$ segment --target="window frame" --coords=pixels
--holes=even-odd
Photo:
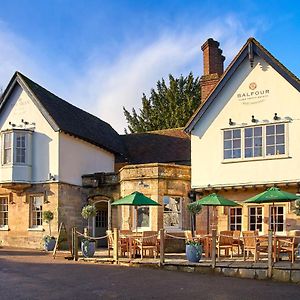
[[[242,231],[243,227],[243,208],[241,207],[231,207],[229,208],[228,221],[228,230],[233,231]],[[234,223],[231,222],[231,218],[232,218],[231,212],[232,210],[236,212],[233,214],[234,222]],[[238,209],[242,210],[241,211],[241,214],[237,214],[236,211]],[[239,223],[237,222],[237,218],[240,217],[241,217],[241,222]],[[240,229],[237,228],[237,226],[240,226]],[[232,229],[232,226],[234,226],[234,229]]]
[[[43,194],[33,194],[29,195],[29,218],[30,222],[29,227],[31,230],[36,230],[43,229],[43,208],[45,197],[45,195]],[[33,211],[33,202],[35,198],[41,198],[42,203],[42,207],[41,211],[37,210]],[[39,219],[41,224],[39,225],[34,225],[33,222],[34,219],[33,216],[34,213],[38,214],[40,211],[40,215],[39,218],[34,218],[37,220]]]
[[[24,165],[27,164],[27,152],[28,150],[27,143],[28,145],[27,140],[28,140],[26,132],[15,132],[14,137],[14,143],[13,152],[14,160],[14,164],[20,165]],[[18,154],[18,150],[24,150],[24,161],[17,161],[18,156],[21,156],[19,155]],[[17,141],[18,137],[24,137],[24,147],[18,147],[18,143]]]
[[[183,196],[175,195],[169,195],[167,194],[163,196],[163,228],[169,230],[182,230],[183,218],[183,204],[184,198]],[[175,213],[173,212],[165,212],[164,201],[165,197],[172,198],[179,198],[180,200],[180,206],[179,204],[180,211],[178,212],[179,222],[178,226],[165,226],[164,223],[165,213],[168,214]]]
[[[143,231],[150,230],[152,225],[151,222],[152,218],[150,217],[152,217],[151,208],[150,206],[138,206],[137,209],[134,209],[134,219],[135,227],[137,231]],[[149,210],[149,221],[148,219],[149,224],[148,226],[144,226],[138,227],[138,210],[143,208],[148,208]]]
[[[2,165],[5,166],[13,164],[13,132],[11,131],[5,131],[7,132],[2,132],[1,134],[2,144],[1,142],[2,161]],[[6,145],[5,140],[7,136],[10,136],[10,147],[7,147],[6,149],[5,143]],[[10,150],[10,156],[9,154],[10,160],[11,161],[6,161],[6,151],[9,150]]]
[[[254,125],[249,125],[241,127],[229,127],[221,129],[222,145],[222,163],[242,162],[245,161],[269,160],[273,159],[288,158],[289,156],[288,138],[289,128],[288,124],[291,123],[288,121],[282,121],[278,122],[266,123],[260,124],[258,123]],[[284,125],[284,154],[267,155],[267,146],[266,142],[267,138],[266,131],[267,126],[271,126],[272,125]],[[262,127],[262,156],[250,157],[245,157],[245,130],[248,128],[254,128],[256,127]],[[241,129],[241,158],[227,158],[229,159],[224,158],[224,132],[230,130]]]
[[[0,220],[0,230],[8,230],[9,213],[9,196],[5,195],[0,195],[0,213],[7,214],[7,217],[4,216],[3,218],[3,224],[1,224],[2,222],[1,218]],[[6,199],[6,204],[2,204],[2,199]],[[6,206],[6,210],[2,210],[2,206]],[[6,223],[5,221],[6,219]]]
[[[260,205],[255,206],[253,205],[249,206],[248,207],[248,230],[251,231],[256,231],[256,229],[259,233],[263,233],[264,231],[264,206]],[[255,229],[251,229],[251,224],[254,224],[252,223],[251,223],[250,219],[252,215],[250,214],[250,210],[254,208],[255,210]],[[257,209],[260,208],[261,208],[261,230],[258,230],[257,228],[257,224],[260,224],[257,221]]]
[[[276,208],[275,226],[276,230],[274,231],[277,233],[282,234],[286,232],[286,206],[283,204],[277,204],[279,205],[274,205],[275,210]],[[277,230],[278,228],[278,212],[277,214],[278,208],[283,208],[283,213],[281,214],[283,218],[283,224],[282,222],[283,230],[281,231]],[[269,208],[269,228],[273,230],[272,213],[273,205],[270,205]]]

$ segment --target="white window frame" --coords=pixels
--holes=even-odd
[[[227,161],[232,159],[233,160],[242,158],[242,129],[240,128],[234,128],[230,129],[227,129],[223,130],[223,159]],[[240,150],[240,157],[232,158],[225,158],[225,151],[231,151],[231,155],[233,156],[234,151],[237,151]],[[230,131],[232,136],[230,139],[226,139],[225,141],[225,133]],[[234,131],[239,131],[240,133],[240,137],[238,138],[233,137]],[[235,141],[237,141],[240,140],[240,146],[239,148],[235,148],[233,144],[234,144]],[[226,148],[225,150],[225,142],[230,142],[232,143],[232,147],[230,148]]]
[[[260,205],[258,206],[248,206],[248,230],[254,231],[252,230],[258,230],[259,234],[264,232],[264,207]],[[255,223],[255,229],[252,229],[250,228],[252,223],[250,223],[250,219],[251,215],[250,216],[250,211],[253,207],[255,210],[255,217],[256,219],[254,225]],[[261,224],[261,230],[259,230],[257,228],[257,224],[260,224],[257,221],[257,209],[260,208],[261,208],[262,211],[261,216],[262,219]]]
[[[243,227],[243,208],[241,207],[231,207],[229,208],[228,223],[228,230],[233,231],[242,231]],[[232,218],[231,211],[234,211],[233,217],[234,219],[234,223],[231,222],[231,216]],[[236,212],[238,208],[239,209],[241,210],[241,214],[237,214]],[[239,223],[237,222],[237,218],[240,217],[241,217],[241,222]],[[237,229],[237,226],[240,226],[240,229]],[[234,226],[234,229],[232,229],[232,226]]]
[[[222,145],[222,163],[227,163],[247,161],[266,160],[284,158],[289,158],[288,135],[289,129],[288,122],[282,122],[281,122],[250,125],[242,127],[235,127],[225,128],[221,129]],[[266,155],[266,138],[267,140],[266,132],[266,128],[271,125],[284,125],[284,154]],[[245,157],[245,128],[253,128],[255,127],[262,127],[262,156],[252,157]],[[228,130],[241,129],[241,158],[232,158],[224,159],[224,132]]]
[[[3,217],[3,221],[2,219],[0,225],[0,230],[8,230],[9,211],[9,198],[8,196],[0,195],[0,213],[7,214],[7,218],[6,218]],[[5,211],[2,207],[2,206],[6,206],[7,209]],[[6,203],[2,204],[2,200],[6,200]],[[5,219],[6,219],[6,223],[5,220]]]
[[[28,140],[27,135],[25,132],[15,132],[14,137],[14,145],[13,149],[14,155],[14,164],[18,164],[23,165],[27,163],[27,138]],[[24,161],[17,161],[18,155],[17,155],[18,150],[22,151],[22,148],[24,151]],[[18,147],[17,141],[18,137],[24,137],[24,148],[22,145]]]
[[[279,234],[284,234],[286,231],[286,206],[282,204],[283,205],[277,204],[279,205],[274,205],[275,210],[276,209],[275,226],[276,230],[274,231]],[[279,207],[282,207],[283,209],[283,214],[282,212],[283,220],[283,229],[284,230],[280,231],[277,230],[278,226],[278,218],[277,220],[278,215],[277,212]],[[269,208],[269,228],[272,228],[273,224],[272,219],[272,211],[273,205],[270,205]]]
[[[179,207],[180,209],[178,213],[179,218],[179,222],[178,226],[164,226],[164,229],[173,230],[182,230],[182,226],[183,220],[182,221],[183,215],[183,200],[184,200],[182,196],[166,195],[164,195],[163,198],[163,205],[164,207],[164,199],[167,198],[178,198],[180,199],[180,203]],[[163,223],[164,225],[164,221],[165,213],[168,214],[168,212],[165,212],[163,207]],[[170,212],[170,214],[172,213],[174,212]]]
[[[30,207],[30,224],[29,228],[34,230],[35,229],[43,229],[43,215],[42,217],[43,212],[44,196],[43,194],[37,194],[35,195],[29,195]],[[35,217],[34,219],[34,214],[38,214],[39,212],[39,210],[33,210],[34,206],[34,203],[33,203],[36,198],[40,198],[42,203],[42,207],[41,212],[39,218]],[[32,224],[34,223],[33,220],[36,219],[40,219],[41,223],[42,224]]]
[[[2,152],[2,165],[11,165],[13,162],[13,134],[10,130],[9,132],[3,132],[1,135],[2,141],[1,145],[3,146],[1,148]],[[5,144],[5,140],[7,136],[10,136],[10,147],[6,147]],[[6,161],[6,151],[9,150],[10,150],[10,160],[8,161]]]

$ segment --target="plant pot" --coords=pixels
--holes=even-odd
[[[81,250],[84,257],[93,257],[95,252],[96,246],[96,241],[87,240],[83,240],[81,243]]]
[[[53,251],[56,243],[56,239],[55,238],[51,238],[44,241],[44,249],[47,251]]]
[[[189,262],[199,262],[202,256],[202,245],[198,243],[196,244],[187,244],[186,247],[186,256]]]

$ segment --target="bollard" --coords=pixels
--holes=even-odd
[[[212,229],[212,255],[211,253],[212,257],[212,268],[215,269],[216,265],[216,229]]]
[[[114,228],[113,241],[113,257],[114,263],[118,264],[118,252],[119,254],[118,247],[118,238],[119,240],[118,233],[119,233],[117,228]]]
[[[165,246],[164,248],[165,240],[165,234],[164,229],[160,229],[160,260],[159,265],[162,266],[164,265],[164,260],[165,252],[164,254]]]
[[[273,230],[269,230],[268,235],[268,271],[267,275],[268,273],[268,278],[271,278],[272,276],[273,259],[272,254],[273,250],[272,231]],[[274,254],[275,256],[275,253]]]
[[[78,261],[78,235],[76,231],[76,227],[73,228],[74,232],[74,252],[73,256],[74,255],[73,257],[74,261]]]

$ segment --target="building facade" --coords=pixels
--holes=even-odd
[[[288,70],[260,44],[254,38],[250,38],[227,68],[218,81],[213,83],[213,87],[188,123],[185,130],[191,134],[191,151],[192,173],[191,186],[199,198],[212,192],[217,192],[228,198],[241,203],[248,198],[257,194],[272,186],[277,186],[288,192],[299,193],[300,179],[300,146],[298,137],[300,133],[300,116],[298,111],[300,95],[300,80]],[[268,229],[273,223],[273,215],[276,233],[285,234],[289,231],[300,228],[300,220],[294,211],[294,203],[277,203],[271,215],[271,205],[243,205],[237,208],[218,208],[218,230],[257,230],[262,234],[266,234]],[[199,229],[207,229],[207,223],[209,214],[205,208],[196,221]],[[216,48],[220,45],[211,39],[208,47]],[[204,64],[211,62],[204,57]]]

